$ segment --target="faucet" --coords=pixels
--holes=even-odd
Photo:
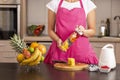
[[[120,19],[120,16],[115,16],[114,19],[115,21],[117,18]]]
[[[120,16],[116,16],[115,15],[114,20],[116,20],[117,26],[117,36],[120,37],[120,25],[119,27],[120,21]]]

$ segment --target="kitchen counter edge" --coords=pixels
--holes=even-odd
[[[92,37],[88,39],[91,41],[89,42],[120,42],[120,38],[118,37],[99,37],[101,38],[97,37]],[[28,37],[24,37],[24,40],[27,41],[32,41],[30,42],[34,41],[38,41],[47,42],[51,42],[53,40],[48,36],[38,36],[40,37],[36,36],[30,36]]]

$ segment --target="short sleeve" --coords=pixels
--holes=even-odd
[[[85,5],[83,5],[85,10],[86,15],[86,17],[88,13],[92,10],[96,8],[97,8],[95,4],[90,0],[83,0],[83,4]]]
[[[59,2],[61,0],[52,0],[46,4],[46,7],[52,11],[56,13],[58,8]]]

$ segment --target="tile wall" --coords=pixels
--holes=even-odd
[[[114,20],[115,15],[116,16],[120,16],[120,0],[92,0],[96,5],[97,6],[96,13],[97,17],[96,20],[97,18],[96,25],[97,31],[96,35],[99,35],[99,29],[101,20],[107,21],[105,20],[108,18],[109,18],[111,23],[110,29],[111,31],[110,30],[111,34],[109,35],[113,36],[117,36],[117,26],[119,26],[120,26],[120,24],[118,25],[117,25],[117,21]],[[38,0],[32,1],[34,0],[28,0],[28,6],[26,7],[29,7],[27,13],[28,11],[27,15],[29,16],[27,16],[28,22],[27,20],[28,24],[28,25],[35,24],[45,24],[46,26],[47,27],[47,10],[46,6],[45,6],[48,1],[51,1],[49,0]],[[44,34],[47,34],[47,28],[46,28],[44,32]]]

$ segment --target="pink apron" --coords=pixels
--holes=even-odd
[[[57,44],[54,40],[52,43],[45,58],[44,62],[47,63],[53,64],[53,61],[57,60],[58,62],[58,60],[67,62],[67,58],[71,57],[76,59],[74,60],[77,62],[81,62],[89,64],[98,64],[98,60],[94,51],[92,48],[90,43],[89,42],[88,38],[84,36],[80,36],[70,47],[67,52],[64,52],[60,50],[57,46]],[[56,16],[56,34],[63,40],[61,41],[65,41],[70,35],[70,34],[74,32],[76,25],[81,25],[85,27],[86,29],[86,17],[85,12],[83,7],[82,2],[81,0],[80,1],[81,8],[75,8],[71,10],[69,10],[65,8],[61,7],[61,5],[63,1],[64,0],[61,0],[59,4],[58,9]]]

